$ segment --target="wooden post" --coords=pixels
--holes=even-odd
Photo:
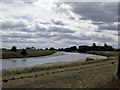
[[[120,43],[119,39],[120,35],[120,23],[119,25],[120,21],[120,2],[118,2],[118,50],[120,47]],[[120,58],[119,49],[118,51],[118,69],[117,73],[118,77],[118,88],[120,88]]]
[[[118,70],[117,74],[119,79],[120,79],[120,54],[118,54]]]
[[[118,54],[118,69],[117,73],[118,77],[118,88],[120,88],[120,54]]]

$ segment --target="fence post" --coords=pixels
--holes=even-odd
[[[119,79],[120,79],[120,54],[118,54],[118,70],[117,74]]]

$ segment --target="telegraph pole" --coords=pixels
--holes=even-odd
[[[120,20],[120,10],[119,12],[120,8],[120,2],[118,2],[118,70],[117,74],[120,81],[120,56],[119,52],[120,44],[119,39],[120,35],[119,37],[120,33],[120,24],[119,26]]]
[[[120,55],[118,50],[118,70],[117,75],[118,73],[118,77],[120,80]]]
[[[118,73],[117,71],[118,77],[118,88],[120,88],[120,52],[119,54],[120,50],[119,52],[120,46],[119,38],[120,36],[120,23],[119,25],[120,21],[120,10],[119,12],[120,8],[120,2],[118,2]]]

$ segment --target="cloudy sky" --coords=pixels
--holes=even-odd
[[[24,48],[27,46],[33,46],[37,48],[41,48],[52,47],[58,48],[67,47],[75,45],[77,46],[82,45],[91,45],[95,42],[98,45],[102,45],[106,43],[115,47],[117,47],[118,43],[118,33],[117,29],[118,19],[118,3],[116,2],[103,2],[105,3],[99,2],[53,2],[56,0],[49,0],[45,1],[41,0],[34,0],[34,2],[23,2],[23,0],[20,0],[16,2],[1,2],[0,5],[3,8],[0,8],[0,13],[2,13],[2,15],[0,18],[0,23],[2,23],[2,29],[1,27],[2,33],[2,44],[4,48],[10,48],[14,45],[15,45],[19,48]]]

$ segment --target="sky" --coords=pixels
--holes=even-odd
[[[0,13],[3,13],[2,14],[0,18],[0,23],[2,23],[2,27],[0,30],[2,33],[2,47],[5,48],[10,48],[15,45],[19,48],[26,48],[27,46],[39,48],[48,48],[50,47],[61,48],[73,46],[88,45],[93,45],[91,44],[95,43],[98,45],[104,45],[104,43],[106,43],[116,48],[118,47],[118,3],[116,2],[58,2],[55,0],[46,0],[48,1],[42,0],[35,0],[31,2],[26,2],[23,0],[17,0],[19,1],[9,2],[1,2],[0,5],[3,8],[0,8]]]

